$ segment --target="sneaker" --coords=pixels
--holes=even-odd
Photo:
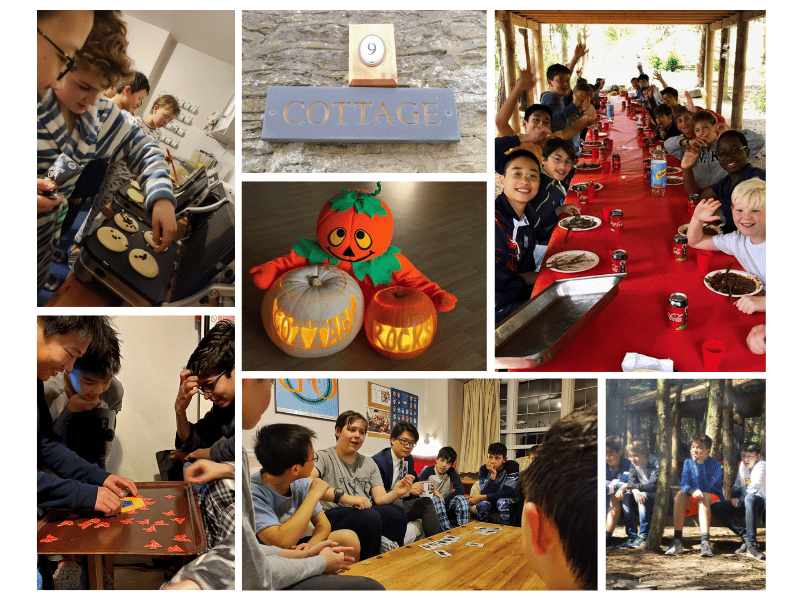
[[[667,555],[679,555],[684,551],[681,539],[674,539],[670,547],[665,553]]]
[[[713,553],[711,549],[710,542],[706,541],[701,541],[701,548],[700,557],[713,557]]]
[[[743,541],[742,545],[736,550],[735,549],[735,554],[746,554],[748,549],[748,545],[746,541]]]
[[[639,536],[629,543],[629,547],[633,549],[639,548],[644,545],[646,541],[646,537],[640,536]]]
[[[632,547],[632,543],[636,540],[636,537],[631,537],[623,542],[623,543],[616,546],[619,549],[628,549]]]
[[[749,557],[755,558],[759,560],[765,560],[765,555],[758,549],[757,545],[747,545],[747,549],[746,554]]]

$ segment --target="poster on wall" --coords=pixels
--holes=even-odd
[[[391,429],[391,420],[390,411],[370,406],[366,406],[366,413],[368,425],[367,432],[367,436],[389,438]]]
[[[276,379],[275,407],[278,412],[331,420],[335,421],[339,413],[338,379]]]
[[[366,405],[388,411],[391,409],[391,389],[368,381],[368,401]]]
[[[392,429],[397,422],[407,422],[412,424],[418,428],[418,396],[393,388],[391,390],[391,423]]]

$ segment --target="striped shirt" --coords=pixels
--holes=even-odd
[[[121,112],[112,101],[104,97],[77,118],[71,136],[68,132],[65,120],[53,90],[49,90],[46,94],[38,96],[37,117],[37,178],[44,178],[48,170],[62,153],[79,165],[79,171],[72,177],[59,185],[57,191],[66,199],[72,194],[81,169],[94,158],[110,162],[123,161],[136,177],[145,194],[145,209],[150,210],[157,199],[168,198],[175,204],[168,167],[163,154],[155,141],[141,132],[139,128],[124,118]],[[66,200],[50,211],[37,214],[37,290],[41,289],[48,277],[50,263],[61,233],[62,214],[66,207]]]

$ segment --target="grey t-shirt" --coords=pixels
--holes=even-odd
[[[363,496],[371,499],[371,489],[377,487],[383,487],[383,482],[377,465],[372,458],[357,453],[353,464],[347,464],[340,459],[334,448],[328,448],[317,451],[317,461],[315,465],[320,473],[320,477],[334,489],[341,488],[347,495]],[[321,501],[324,509],[334,508],[345,504]]]
[[[435,488],[441,495],[445,497],[451,493],[453,487],[449,476],[446,471],[443,475],[439,475],[435,472],[427,479],[433,482]]]

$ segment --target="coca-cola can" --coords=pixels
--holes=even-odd
[[[627,252],[623,249],[617,249],[613,251],[611,259],[611,266],[612,272],[617,273],[627,273],[627,261],[628,257]]]
[[[682,330],[686,328],[688,323],[688,299],[686,295],[681,293],[672,293],[669,298],[668,319],[672,330]]]
[[[700,200],[700,194],[691,194],[688,198],[688,210],[690,215],[693,214]]]
[[[577,184],[572,187],[577,193],[579,204],[583,205],[587,204],[588,200],[589,200],[587,186],[586,184]]]
[[[621,168],[621,158],[620,154],[616,153],[612,155],[612,169],[616,170]]]
[[[614,209],[610,214],[609,220],[609,224],[611,232],[617,234],[621,234],[623,227],[623,214],[622,210],[618,209]]]
[[[675,235],[673,242],[673,249],[672,251],[674,260],[679,261],[687,261],[687,255],[688,239],[686,235],[680,233]]]
[[[650,182],[651,178],[651,168],[648,164],[644,167],[643,176],[643,180],[646,182]]]

